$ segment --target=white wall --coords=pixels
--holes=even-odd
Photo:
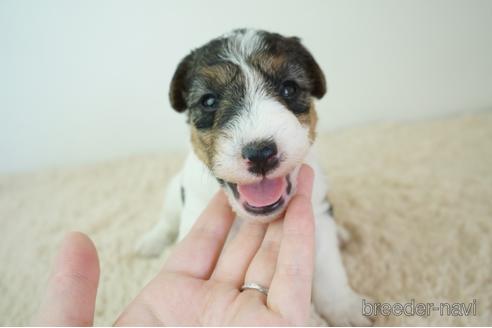
[[[138,153],[182,148],[187,138],[184,117],[171,110],[167,98],[167,89],[175,67],[181,58],[193,48],[229,30],[239,27],[256,27],[301,37],[324,69],[329,83],[329,93],[319,104],[321,129],[327,130],[371,121],[417,119],[446,115],[459,111],[492,108],[492,1],[265,1],[261,0],[130,1],[36,1],[0,0],[0,171],[5,172],[77,164]]]

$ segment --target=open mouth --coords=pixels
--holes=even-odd
[[[246,211],[255,215],[269,215],[282,208],[285,203],[285,197],[290,194],[292,187],[289,175],[281,177],[273,178],[268,178],[264,177],[260,182],[249,184],[236,184],[227,182],[227,183],[233,192],[235,197],[243,206]]]

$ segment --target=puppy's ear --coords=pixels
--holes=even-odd
[[[301,40],[297,37],[290,37],[289,40],[296,54],[297,58],[301,60],[303,63],[311,81],[311,95],[317,98],[320,99],[325,95],[326,91],[326,82],[324,74],[320,67],[311,54],[301,43]]]
[[[182,112],[187,109],[186,96],[188,89],[188,78],[191,67],[193,53],[191,53],[183,59],[178,66],[174,74],[170,85],[169,96],[170,102],[172,107],[178,112]]]

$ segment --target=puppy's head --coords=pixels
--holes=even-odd
[[[241,217],[267,222],[279,217],[295,191],[297,172],[315,137],[316,114],[312,98],[321,98],[326,92],[325,78],[318,64],[297,38],[256,30],[237,30],[213,40],[192,52],[182,60],[175,73],[170,88],[170,102],[177,112],[186,112],[191,130],[191,139],[194,152],[224,187],[233,208]]]

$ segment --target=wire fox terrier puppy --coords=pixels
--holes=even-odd
[[[298,170],[303,163],[309,164],[315,172],[312,201],[316,227],[316,259],[312,300],[319,313],[334,325],[368,325],[372,322],[361,311],[361,298],[349,285],[339,250],[340,231],[332,217],[331,207],[326,197],[327,185],[321,169],[310,148],[315,140],[317,117],[313,98],[321,99],[326,91],[325,77],[315,59],[296,37],[286,37],[260,30],[240,29],[214,39],[187,55],[178,66],[171,83],[169,95],[172,107],[177,111],[186,113],[191,135],[191,150],[180,173],[174,177],[167,189],[162,219],[137,245],[137,252],[146,255],[157,255],[169,244],[184,237],[216,191],[223,188],[238,219],[268,223],[280,217],[295,192]]]

